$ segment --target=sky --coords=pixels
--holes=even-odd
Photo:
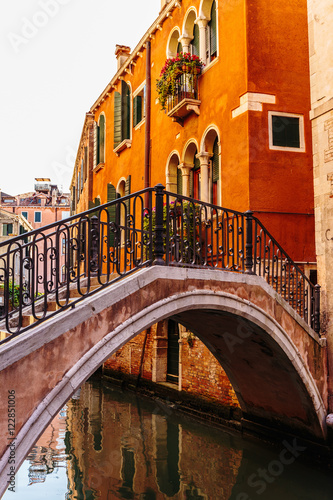
[[[158,15],[161,4],[159,0],[16,0],[0,3],[0,58],[1,64],[0,93],[1,118],[0,123],[0,190],[12,195],[33,191],[35,177],[49,178],[64,191],[68,193],[76,154],[86,113],[107,85],[116,71],[115,44],[128,45],[133,49]]]

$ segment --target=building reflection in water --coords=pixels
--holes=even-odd
[[[294,442],[289,436],[276,447],[265,446],[254,440],[245,440],[238,434],[232,434],[178,414],[168,405],[159,400],[145,399],[113,387],[108,387],[97,376],[86,383],[54,420],[36,444],[27,458],[29,487],[14,494],[8,491],[4,496],[12,498],[39,498],[75,500],[104,500],[123,499],[158,500],[166,498],[192,500],[310,500],[331,500],[333,488],[332,474],[324,470],[314,469],[315,459],[307,466],[300,458],[293,460],[290,450]],[[52,481],[45,480],[59,476],[59,468],[67,468],[67,476],[62,473],[62,493],[56,493]],[[287,438],[289,441],[288,466],[278,462]],[[267,481],[262,480],[263,474],[270,476]],[[42,488],[47,492],[47,497],[43,496]]]
[[[102,391],[97,381],[83,386],[80,399],[72,401],[68,404],[66,443],[66,453],[71,457],[68,470],[69,484],[68,499],[131,499],[150,500],[167,498],[182,499],[205,499],[216,498],[216,484],[219,484],[220,498],[228,499],[235,483],[242,456],[241,450],[233,449],[228,441],[230,437],[225,434],[225,442],[217,443],[213,439],[209,440],[209,433],[205,436],[196,433],[192,421],[183,420],[181,425],[170,408],[157,404],[111,388]]]

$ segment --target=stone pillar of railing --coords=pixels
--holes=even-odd
[[[90,263],[89,268],[90,274],[96,274],[98,270],[99,256],[98,258],[99,246],[99,220],[97,216],[93,216],[90,220]]]
[[[156,265],[165,265],[164,254],[165,254],[164,249],[163,224],[163,201],[165,185],[159,184],[155,186],[155,195],[156,199],[155,208],[155,234],[154,254],[155,258],[153,264]]]
[[[181,194],[185,196],[190,196],[190,172],[193,167],[193,164],[180,163],[178,167],[181,170],[182,174],[182,188],[183,192]]]
[[[200,162],[201,185],[201,201],[206,202],[210,202],[209,189],[209,169],[210,159],[212,156],[212,154],[207,152],[201,152],[196,155],[196,158],[198,158]]]
[[[252,230],[253,212],[249,210],[245,214],[245,261],[244,265],[246,274],[254,274],[253,267],[253,228]]]

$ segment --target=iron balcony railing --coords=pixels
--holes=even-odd
[[[198,73],[191,71],[183,71],[175,80],[175,89],[173,95],[169,95],[167,99],[167,110],[168,114],[172,110],[185,99],[198,99]]]
[[[305,275],[251,212],[242,213],[165,191],[161,184],[113,201],[42,228],[0,243],[0,331],[7,331],[7,337],[0,342],[6,342],[12,338],[82,300],[106,286],[141,268],[153,265],[181,266],[216,269],[259,275],[269,283],[318,334],[320,330],[319,319],[319,285],[314,286]]]

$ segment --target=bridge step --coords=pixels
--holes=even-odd
[[[26,327],[29,326],[35,322],[35,320],[34,316],[30,315],[23,315],[22,318],[22,327]]]

